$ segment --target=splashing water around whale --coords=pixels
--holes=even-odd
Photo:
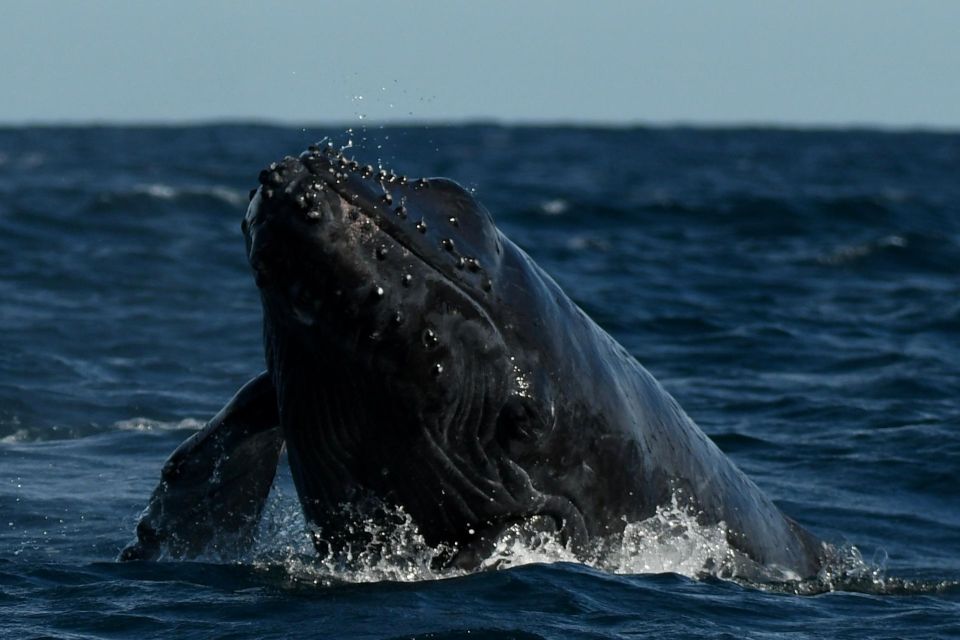
[[[595,543],[587,559],[573,554],[557,532],[535,526],[514,525],[502,533],[480,568],[501,570],[533,564],[561,562],[578,563],[603,572],[627,575],[672,573],[695,579],[718,578],[769,591],[808,595],[840,590],[879,594],[912,594],[935,593],[960,586],[957,581],[904,579],[886,575],[882,557],[865,562],[856,546],[838,548],[815,577],[806,578],[752,567],[753,575],[742,575],[743,555],[729,544],[724,524],[699,525],[696,515],[682,508],[675,498],[647,520],[627,524],[622,532]],[[454,567],[438,567],[437,560],[445,557],[447,550],[429,547],[410,516],[398,509],[389,525],[369,520],[362,522],[369,542],[335,557],[318,558],[297,499],[277,484],[271,494],[253,548],[242,557],[221,555],[211,548],[205,558],[216,561],[249,563],[265,571],[282,570],[283,579],[295,584],[330,585],[387,581],[412,582],[453,578],[467,575],[472,572]]]

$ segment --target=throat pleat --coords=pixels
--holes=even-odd
[[[277,386],[281,423],[288,449],[292,475],[308,519],[320,525],[344,504],[352,501],[366,486],[368,460],[373,457],[369,449],[371,436],[381,430],[382,417],[377,407],[363,401],[363,390],[371,390],[371,385],[357,370],[320,358],[313,354],[309,357],[287,345],[277,345],[275,365],[280,367],[282,384]]]

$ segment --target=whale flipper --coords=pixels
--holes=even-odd
[[[174,452],[163,467],[161,479],[140,519],[137,528],[137,539],[121,552],[119,560],[153,560],[163,555],[173,558],[193,558],[206,551],[234,553],[246,549],[251,542],[274,477],[283,443],[279,422],[275,388],[265,371],[245,384],[222,410],[202,429],[183,442]]]

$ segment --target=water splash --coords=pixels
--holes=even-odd
[[[761,582],[737,580],[747,586],[773,592],[789,593],[796,595],[816,595],[831,592],[851,592],[878,595],[917,595],[943,593],[960,589],[960,581],[915,579],[887,575],[885,553],[869,561],[865,560],[857,547],[848,545],[833,548],[820,571],[814,578]]]
[[[463,575],[463,571],[440,568],[440,559],[449,555],[451,549],[430,547],[426,543],[409,514],[398,508],[386,510],[387,518],[377,520],[369,519],[361,522],[363,545],[349,546],[341,552],[320,557],[314,547],[312,537],[320,533],[307,524],[295,496],[290,496],[275,483],[261,522],[254,547],[248,559],[254,566],[268,571],[279,565],[283,568],[288,580],[294,584],[313,584],[326,586],[342,583],[363,583],[387,581],[414,582]]]
[[[534,518],[507,528],[494,542],[491,551],[480,564],[479,570],[497,570],[537,563],[569,562],[581,563],[606,572],[623,574],[674,573],[693,578],[708,576],[730,578],[738,575],[738,562],[743,558],[727,543],[725,524],[706,526],[698,524],[696,516],[674,500],[662,507],[651,517],[641,522],[627,523],[623,531],[598,541],[584,554],[577,555],[566,545],[548,519]],[[249,561],[263,568],[283,565],[291,581],[330,584],[346,582],[402,581],[406,582],[438,579],[464,575],[463,569],[443,565],[443,560],[457,550],[428,546],[408,513],[399,508],[388,510],[389,519],[361,521],[362,537],[368,542],[328,557],[320,558],[312,545],[310,527],[305,521],[296,497],[275,486],[263,516],[255,547]]]
[[[532,564],[562,562],[579,563],[604,572],[629,575],[673,573],[694,579],[720,579],[767,591],[810,596],[836,590],[878,594],[907,594],[940,593],[960,586],[956,581],[923,581],[886,576],[883,557],[867,562],[855,546],[834,548],[820,572],[813,578],[803,579],[788,571],[757,564],[728,544],[726,524],[703,525],[697,522],[696,514],[679,504],[675,497],[646,520],[626,524],[622,532],[597,541],[585,554],[577,555],[562,542],[559,532],[535,518],[508,528],[495,540],[492,550],[476,571],[501,570]],[[254,550],[242,561],[272,574],[279,568],[289,585],[328,585],[387,581],[416,582],[463,576],[470,572],[458,567],[444,566],[443,562],[455,549],[429,547],[410,516],[401,509],[390,509],[388,522],[369,520],[361,522],[364,543],[328,557],[319,557],[312,544],[310,527],[305,521],[296,497],[275,486],[262,520]]]
[[[732,548],[727,540],[727,528],[724,522],[711,525],[702,525],[697,521],[696,514],[680,506],[674,494],[670,504],[659,507],[653,516],[641,522],[627,523],[622,534],[612,536],[600,544],[594,562],[597,567],[613,573],[628,574],[673,573],[695,578],[710,575],[718,577],[731,577],[737,573],[737,560],[743,557]]]

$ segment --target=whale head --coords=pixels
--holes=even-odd
[[[263,302],[266,362],[275,385],[294,478],[307,518],[319,527],[317,537],[333,548],[344,545],[344,531],[352,528],[339,512],[369,495],[409,512],[429,544],[447,544],[459,551],[484,544],[509,524],[543,515],[561,529],[583,529],[576,509],[569,500],[540,492],[517,459],[517,444],[549,428],[549,411],[530,411],[531,380],[517,365],[518,342],[537,340],[529,320],[510,311],[524,292],[516,276],[528,259],[498,231],[488,211],[466,190],[450,179],[412,179],[349,159],[330,149],[312,148],[297,158],[289,157],[264,169],[242,224],[249,258]]]

